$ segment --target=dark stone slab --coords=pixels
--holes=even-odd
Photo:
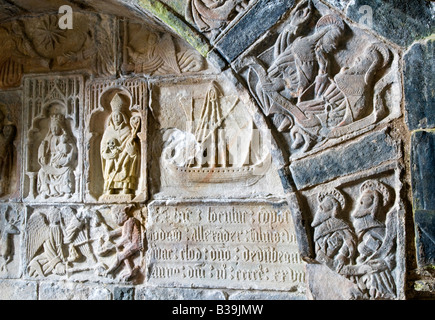
[[[114,300],[134,300],[134,288],[132,287],[115,287],[114,290]]]
[[[266,1],[259,1],[234,27],[230,29],[224,37],[217,43],[216,47],[227,60],[227,61],[232,62],[252,44],[281,18],[283,14],[287,12],[294,4],[295,0],[270,0]]]
[[[359,22],[364,13],[358,12],[362,6],[367,5],[371,7],[373,14],[373,30],[383,36],[400,46],[407,47],[413,43],[417,39],[425,38],[435,32],[435,25],[433,15],[434,8],[430,1],[422,0],[410,0],[406,1],[400,0],[355,0],[347,7],[346,15],[356,22]]]
[[[423,267],[429,265],[435,265],[435,211],[420,210],[416,210],[414,215],[415,219],[416,237],[417,256],[417,260],[419,267]]]
[[[435,85],[434,81],[435,67],[435,49],[433,40],[425,43],[420,43],[414,44],[404,57],[405,63],[404,73],[405,97],[406,105],[405,103],[407,124],[410,130],[435,128]]]
[[[371,134],[352,143],[346,146],[332,149],[317,155],[294,162],[290,166],[294,181],[298,190],[330,181],[336,178],[369,169],[389,160],[397,159],[400,155],[398,144],[388,135],[383,131]]]
[[[435,132],[420,131],[412,133],[411,144],[411,177],[413,200],[413,210],[435,210],[435,192],[434,194],[435,186]]]

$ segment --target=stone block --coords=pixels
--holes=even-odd
[[[365,136],[356,141],[342,147],[326,151],[318,155],[306,158],[298,161],[294,161],[290,166],[294,181],[298,189],[314,186],[331,180],[335,178],[340,177],[372,168],[384,162],[399,158],[400,154],[397,142],[392,139],[385,131],[373,133]]]
[[[0,280],[0,300],[37,300],[37,282],[31,282],[18,280]]]
[[[424,131],[417,131],[412,134],[411,141],[411,179],[413,199],[413,210],[435,210],[435,196],[432,194],[435,187],[435,177],[434,173],[435,163],[435,133]]]
[[[435,211],[421,210],[416,210],[414,214],[416,234],[416,238],[417,260],[419,267],[423,267],[429,265],[435,265]]]
[[[242,300],[246,301],[257,300],[306,300],[306,296],[302,293],[290,292],[284,292],[262,291],[245,291],[233,293],[229,295],[228,300]]]
[[[80,283],[66,282],[42,282],[39,286],[39,300],[112,300],[112,294],[109,289],[103,286],[99,285],[89,285]]]
[[[364,6],[368,6],[373,16],[371,20],[373,30],[391,41],[403,47],[407,47],[413,43],[416,39],[420,39],[432,34],[435,30],[434,15],[435,8],[430,1],[418,0],[411,1],[391,0],[356,0],[351,2],[347,8],[346,15],[350,18],[357,22],[364,18],[363,15],[367,13],[360,9]]]
[[[216,45],[216,47],[227,60],[228,62],[232,62],[251,45],[270,28],[294,5],[295,1],[293,0],[274,0],[270,1],[259,1],[234,27],[230,29]]]
[[[135,292],[135,288],[133,287],[115,287],[113,291],[114,299],[115,300],[134,300]]]
[[[417,43],[413,45],[405,55],[404,59],[405,63],[404,76],[405,105],[406,111],[406,122],[410,130],[435,128],[435,83],[434,79],[435,69],[435,50],[434,41],[431,40],[424,43]]]
[[[136,288],[136,300],[225,300],[226,298],[225,294],[221,291],[217,290],[195,289],[181,288],[168,288],[148,287]]]

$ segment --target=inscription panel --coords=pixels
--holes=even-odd
[[[147,276],[149,284],[163,286],[196,287],[224,287],[238,289],[283,290],[296,290],[305,283],[304,265],[297,250],[296,236],[290,212],[285,202],[275,203],[265,202],[229,203],[221,204],[212,202],[202,203],[197,202],[185,203],[167,203],[158,201],[150,204],[147,230],[148,250],[147,254],[148,272]]]

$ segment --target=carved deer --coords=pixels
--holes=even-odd
[[[0,226],[3,226],[0,229],[0,271],[7,272],[7,265],[12,259],[13,253],[13,249],[11,241],[12,240],[11,235],[21,234],[18,225],[21,221],[18,217],[12,219],[7,215],[6,211],[5,214],[0,217],[1,221],[0,222]]]

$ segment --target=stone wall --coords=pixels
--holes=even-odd
[[[414,6],[400,1],[284,1],[242,0],[211,4],[203,0],[177,1],[65,1],[66,11],[59,13],[59,4],[49,1],[35,3],[1,2],[0,38],[4,45],[0,58],[1,173],[0,178],[0,299],[199,300],[404,299],[433,298],[434,229],[431,167],[434,159],[433,123],[433,2],[418,0]]]

